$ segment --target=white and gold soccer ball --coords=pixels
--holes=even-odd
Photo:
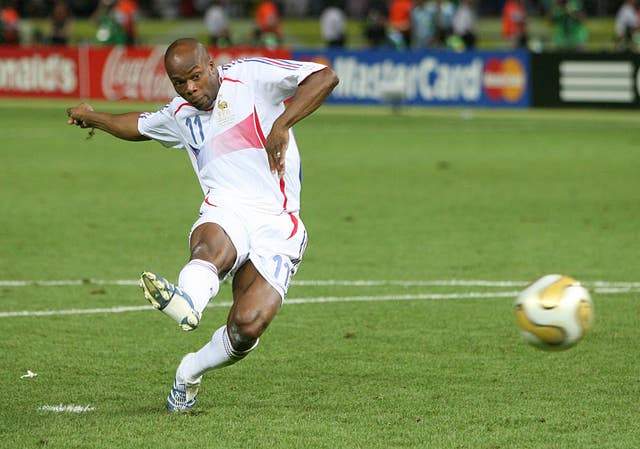
[[[589,331],[593,323],[594,313],[592,300],[587,289],[574,279],[558,274],[549,274],[538,279],[525,288],[518,296],[514,304],[516,321],[519,331],[526,341],[532,345],[545,350],[562,350],[570,348],[579,342]]]

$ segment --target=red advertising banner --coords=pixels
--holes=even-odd
[[[156,47],[77,47],[69,48],[47,47],[0,47],[0,96],[25,96],[119,100],[124,99],[150,101],[165,101],[175,96],[175,92],[165,72],[163,59],[166,46]],[[216,65],[221,65],[235,59],[257,56],[291,59],[291,51],[284,49],[273,50],[237,47],[226,49],[211,49],[210,52]]]
[[[78,97],[80,93],[80,86],[79,57],[77,49],[71,48],[24,48],[16,46],[0,46],[0,96],[49,97]]]

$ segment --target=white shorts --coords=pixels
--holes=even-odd
[[[237,257],[233,267],[224,277],[232,276],[249,259],[261,275],[281,296],[284,301],[292,277],[295,273],[300,263],[307,244],[307,234],[303,223],[297,214],[289,213],[274,215],[262,213],[240,208],[233,209],[215,206],[203,202],[200,211],[200,218],[192,225],[191,232],[203,223],[216,223],[227,233],[237,252]]]

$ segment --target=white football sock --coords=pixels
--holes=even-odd
[[[179,275],[178,283],[179,287],[189,295],[194,305],[194,307],[201,315],[211,298],[215,296],[219,290],[219,281],[217,268],[211,263],[207,261],[199,259],[193,259],[184,266]]]
[[[224,367],[232,364],[242,359],[258,345],[259,338],[252,347],[244,351],[237,351],[232,347],[225,325],[215,331],[210,341],[197,352],[187,355],[182,361],[177,371],[178,378],[187,382],[193,382],[207,371]]]

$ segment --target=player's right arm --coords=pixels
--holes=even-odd
[[[68,108],[67,113],[69,118],[67,122],[68,124],[80,126],[82,128],[98,128],[121,139],[132,141],[150,140],[150,138],[140,133],[138,126],[138,122],[141,112],[133,112],[118,114],[114,114],[95,111],[88,103],[82,103],[76,106]]]

